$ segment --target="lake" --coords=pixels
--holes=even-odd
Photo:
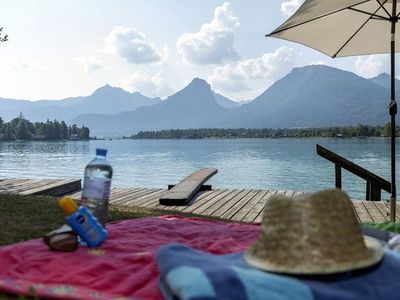
[[[173,184],[198,169],[206,167],[218,168],[218,173],[209,182],[216,188],[279,189],[283,190],[314,191],[326,188],[334,187],[334,165],[316,154],[315,145],[320,144],[384,178],[390,181],[390,139],[205,139],[201,140],[110,140],[88,141],[38,142],[0,142],[0,177],[25,178],[82,178],[85,165],[94,157],[96,147],[109,149],[107,156],[114,169],[112,187],[133,187],[164,188],[169,184]],[[343,170],[343,188],[353,199],[365,199],[365,181]],[[388,193],[382,194],[387,199]]]

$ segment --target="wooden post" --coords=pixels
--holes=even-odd
[[[371,184],[368,180],[366,183],[366,200],[370,200],[371,198]]]
[[[371,200],[374,201],[381,201],[381,189],[377,186],[373,184],[371,184]]]
[[[335,178],[336,188],[341,189],[342,189],[342,185],[341,170],[341,166],[337,164],[335,164]]]

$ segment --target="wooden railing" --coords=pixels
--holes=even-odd
[[[317,143],[316,148],[317,154],[335,164],[335,182],[336,188],[342,189],[342,179],[341,172],[342,168],[358,176],[366,181],[366,200],[379,201],[381,200],[381,190],[391,193],[391,184],[390,182],[367,170],[350,161],[327,149],[318,144]]]

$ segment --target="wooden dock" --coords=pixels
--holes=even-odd
[[[75,192],[81,189],[81,180],[73,179],[22,179],[8,178],[0,179],[0,193],[4,194],[37,195],[59,196]]]
[[[159,197],[168,191],[164,189],[122,188],[115,188],[111,190],[110,205],[131,208],[160,209],[168,211],[172,213],[177,212],[189,213],[199,215],[249,223],[256,223],[261,222],[262,216],[262,210],[267,199],[273,195],[278,194],[282,194],[291,197],[302,192],[271,190],[233,189],[220,189],[208,191],[204,191],[197,194],[194,202],[187,206],[164,206],[159,204]],[[380,223],[388,221],[389,204],[382,201],[353,201],[355,211],[360,222]],[[79,192],[70,195],[76,199],[80,199],[81,193]],[[397,204],[397,211],[400,212],[400,208]],[[400,217],[397,217],[397,221],[400,221]]]
[[[186,213],[228,220],[250,223],[257,223],[261,222],[263,208],[267,199],[273,195],[278,194],[283,194],[290,197],[303,193],[301,192],[274,190],[232,189],[221,189],[202,191],[197,194],[191,204],[184,206],[165,206],[159,204],[159,198],[169,191],[165,189],[131,188],[113,188],[111,192],[110,204],[116,206],[128,208],[161,209],[171,213],[178,212]],[[81,179],[21,179],[5,178],[0,180],[0,194],[40,195],[57,196],[69,194],[76,199],[80,199],[81,195]],[[388,215],[390,208],[389,204],[383,201],[367,201],[356,200],[352,201],[357,217],[360,222],[380,223],[390,221]],[[397,204],[397,212],[396,221],[400,222],[400,206]]]

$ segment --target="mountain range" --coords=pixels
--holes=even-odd
[[[68,98],[61,100],[49,100],[33,101],[4,99],[0,98],[0,117],[7,121],[22,113],[28,119],[34,121],[43,121],[50,119],[64,120],[68,123],[89,126],[92,135],[129,135],[141,130],[148,130],[196,128],[300,128],[340,126],[364,124],[373,125],[382,125],[389,121],[387,109],[390,97],[390,78],[388,74],[382,74],[376,77],[367,79],[350,72],[322,65],[313,65],[294,69],[287,75],[276,82],[253,100],[245,103],[238,103],[214,92],[206,81],[196,78],[186,87],[162,101],[160,98],[149,98],[137,92],[133,93],[107,85],[98,89],[91,96]]]
[[[161,102],[161,98],[149,98],[138,92],[130,93],[120,88],[113,87],[107,85],[97,89],[91,96],[79,97],[72,97],[59,100],[42,100],[38,101],[16,100],[0,98],[0,116],[5,120],[9,120],[17,116],[22,113],[26,119],[33,121],[44,121],[47,119],[53,119],[69,121],[77,117],[82,114],[91,113],[100,113],[115,114],[127,111],[132,111],[143,106],[150,106]]]

